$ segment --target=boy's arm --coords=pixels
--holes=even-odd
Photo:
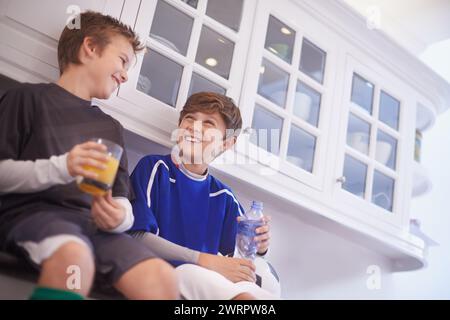
[[[53,156],[47,160],[43,159],[34,161],[22,161],[6,160],[0,161],[0,194],[9,193],[13,192],[18,193],[39,192],[57,184],[64,184],[72,182],[75,178],[70,175],[67,168],[67,154],[59,156]],[[112,197],[123,210],[123,217],[118,225],[104,231],[115,233],[121,233],[130,229],[134,222],[134,218],[131,205],[128,199],[124,197]]]
[[[64,184],[72,182],[77,175],[93,179],[96,179],[96,174],[83,168],[84,164],[102,169],[107,158],[103,153],[105,147],[92,141],[74,146],[69,153],[63,155],[50,157],[50,159],[40,159],[33,161],[27,161],[7,159],[0,161],[0,194],[13,192],[16,193],[25,193],[41,191],[58,184]]]
[[[105,195],[98,197],[94,197],[91,207],[92,216],[97,226],[103,231],[113,233],[122,233],[131,229],[134,223],[134,218],[133,209],[129,199],[133,199],[134,196],[130,187],[130,180],[128,170],[128,160],[123,138],[123,128],[120,123],[114,120],[116,126],[119,133],[115,140],[123,149],[123,151],[112,190]]]
[[[188,263],[196,264],[211,270],[218,272],[233,282],[246,281],[250,281],[254,282],[255,278],[254,274],[255,268],[254,264],[249,260],[226,257],[204,253],[181,246],[152,233],[143,231],[133,231],[129,233],[141,242],[153,252],[156,256],[165,260],[174,261],[182,261]]]
[[[235,197],[228,197],[228,202],[226,208],[226,210],[220,241],[219,251],[224,255],[229,256],[233,256],[235,249],[236,238],[237,230],[237,223],[238,225],[237,217],[243,216],[244,210],[242,207],[237,201]]]
[[[159,163],[150,157],[144,157],[137,164],[132,174],[130,179],[134,193],[134,199],[132,200],[133,212],[136,222],[133,231],[129,232],[133,237],[138,239],[154,252],[157,256],[166,260],[181,261],[189,263],[197,264],[199,259],[200,252],[191,249],[174,243],[155,234],[158,233],[158,224],[155,213],[153,212],[154,204],[158,201],[158,192],[164,192],[164,181],[160,181],[159,170],[163,170],[163,175],[168,181],[168,177],[164,176],[166,169],[163,164]]]
[[[197,264],[199,260],[200,252],[186,247],[181,246],[163,238],[150,232],[140,231],[133,231],[129,234],[139,240],[144,244],[157,256],[163,259],[168,260],[182,261],[188,263]]]
[[[67,166],[67,153],[59,156],[53,156],[49,159],[41,159],[34,161],[22,161],[9,159],[0,161],[0,194],[9,193],[21,193],[38,192],[58,184],[66,184],[72,182],[75,178],[70,175]]]
[[[133,195],[131,202],[135,219],[135,221],[132,231],[144,231],[153,233],[157,233],[158,227],[158,222],[152,209],[153,205],[157,199],[159,180],[159,176],[157,171],[153,172],[154,170],[166,170],[160,165],[155,169],[155,163],[151,157],[144,157],[139,161],[130,177],[131,188]]]
[[[97,226],[103,231],[113,233],[121,233],[130,229],[134,222],[134,218],[131,204],[127,198],[121,197],[112,197],[110,190],[106,195],[100,196],[94,196],[91,207],[91,211],[92,217]]]

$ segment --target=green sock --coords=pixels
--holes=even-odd
[[[83,300],[84,298],[83,296],[77,293],[71,291],[67,291],[63,290],[44,287],[36,287],[31,295],[29,299],[32,300]]]

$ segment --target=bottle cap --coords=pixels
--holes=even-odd
[[[259,201],[252,201],[252,203],[251,207],[256,210],[262,210],[263,208],[263,202]]]

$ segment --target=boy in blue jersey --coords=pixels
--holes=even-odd
[[[216,93],[203,92],[192,95],[187,101],[180,115],[176,137],[178,142],[170,155],[149,155],[140,160],[131,176],[135,197],[132,203],[135,219],[131,234],[145,243],[159,256],[176,264],[182,264],[176,269],[179,277],[181,294],[188,299],[234,299],[275,298],[255,284],[255,268],[252,262],[245,259],[225,257],[234,253],[238,218],[244,211],[231,190],[224,184],[208,172],[208,164],[219,155],[234,145],[242,125],[240,111],[230,98]],[[264,225],[257,229],[258,254],[263,255],[267,252],[269,244],[269,217],[263,217]]]

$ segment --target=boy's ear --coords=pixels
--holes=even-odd
[[[226,139],[224,142],[224,147],[223,152],[224,152],[232,148],[236,142],[237,141],[237,137],[235,136],[231,136],[227,138]]]
[[[95,54],[99,54],[96,51],[96,46],[92,38],[93,37],[85,37],[80,48],[80,52],[79,54],[80,56],[80,60],[82,63],[86,60],[84,59],[88,59],[92,58]]]

